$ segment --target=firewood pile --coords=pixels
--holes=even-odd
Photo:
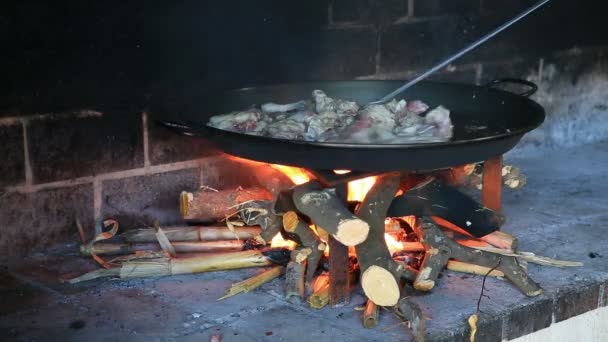
[[[165,276],[255,267],[267,267],[263,272],[232,285],[219,300],[254,290],[275,278],[285,278],[285,300],[295,304],[308,305],[314,309],[338,305],[355,287],[360,286],[368,299],[367,305],[362,310],[362,323],[365,328],[373,328],[378,322],[381,307],[388,308],[407,321],[419,340],[423,340],[425,318],[421,310],[412,299],[417,292],[431,292],[435,286],[442,271],[448,270],[506,279],[527,296],[537,296],[543,292],[542,287],[527,275],[527,263],[560,267],[581,265],[580,263],[556,260],[519,251],[517,238],[499,230],[506,218],[498,212],[484,206],[462,192],[461,188],[480,189],[483,166],[472,164],[432,173],[411,175],[394,172],[373,176],[370,188],[362,192],[357,200],[349,200],[353,191],[346,182],[329,187],[311,177],[288,188],[278,190],[259,187],[217,190],[204,187],[197,191],[180,193],[179,204],[184,226],[162,227],[158,224],[118,234],[118,222],[111,220],[105,222],[110,229],[81,246],[81,253],[94,259],[104,267],[69,281],[75,283],[102,277],[118,277],[123,278]],[[525,176],[515,167],[505,166],[502,173],[504,185],[515,190],[525,185]],[[195,225],[212,221],[212,225]]]

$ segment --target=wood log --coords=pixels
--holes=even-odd
[[[373,301],[369,300],[368,300],[362,317],[363,321],[363,326],[368,329],[374,328],[378,324],[379,320],[379,308]]]
[[[306,261],[307,257],[310,253],[310,249],[306,250],[299,248],[291,252],[291,261],[287,264],[286,273],[285,297],[289,302],[294,304],[299,303],[303,300],[305,289],[305,281]]]
[[[245,240],[250,239],[262,232],[261,227],[235,227],[234,232],[229,229],[225,226],[173,226],[163,228],[164,233],[171,242],[202,241],[209,241],[226,240],[241,239]],[[156,242],[155,231],[150,228],[140,228],[128,231],[119,235],[119,237],[128,242]]]
[[[443,181],[447,184],[451,186],[466,188],[473,188],[479,190],[483,190],[483,180],[484,164],[470,164],[468,165],[462,166],[443,171],[432,173],[433,176]],[[512,165],[503,165],[501,171],[502,185],[510,189],[519,189],[525,186],[527,182],[527,177],[522,173],[520,169]]]
[[[238,211],[239,209],[241,219],[245,222],[245,224],[250,226],[255,225],[259,225],[262,230],[260,234],[255,236],[254,239],[259,243],[264,244],[268,243],[280,232],[283,225],[282,222],[282,217],[274,212],[274,203],[271,201],[249,201],[238,206]]]
[[[330,276],[329,293],[330,306],[335,307],[342,306],[350,302],[350,286],[351,282],[349,278],[349,268],[345,265],[349,265],[349,254],[348,247],[336,240],[333,236],[329,236],[328,244],[330,252],[328,257],[329,261],[329,272]]]
[[[313,287],[313,292],[308,300],[310,307],[316,309],[320,309],[326,306],[330,301],[330,276],[328,273],[324,273],[317,278]],[[357,269],[353,267],[350,267],[348,273],[347,284],[355,284],[359,273]]]
[[[235,213],[238,205],[248,201],[271,200],[273,195],[265,188],[257,187],[253,187],[246,189],[235,189],[215,191],[204,189],[193,192],[182,192],[180,195],[180,212],[183,219],[191,221],[214,221],[225,218]]]
[[[294,188],[293,195],[294,203],[299,212],[309,217],[317,225],[321,227],[329,233],[337,240],[346,246],[355,246],[362,242],[366,239],[369,232],[369,224],[353,214],[346,208],[345,203],[336,196],[335,189],[322,189],[320,183],[312,181]]]
[[[481,240],[486,242],[498,248],[512,251],[516,251],[518,246],[518,239],[512,235],[501,231],[496,231],[480,238]]]
[[[326,246],[313,232],[309,226],[300,219],[297,213],[293,211],[289,211],[283,215],[283,227],[285,231],[296,236],[299,246],[310,248],[311,252],[307,259],[306,278],[306,282],[310,281],[318,267],[320,261]]]
[[[195,253],[218,252],[241,251],[247,249],[261,248],[251,240],[242,241],[234,240],[226,240],[224,241],[190,242],[173,242],[171,243],[176,253]],[[150,243],[137,243],[133,244],[113,243],[98,243],[91,245],[80,245],[80,251],[83,256],[91,256],[92,254],[101,255],[121,255],[130,254],[143,251],[161,251],[161,246],[157,243],[152,242]]]
[[[365,241],[355,247],[356,252],[361,272],[361,285],[367,297],[379,306],[392,306],[398,303],[400,292],[399,282],[401,278],[412,280],[416,277],[416,272],[402,263],[396,262],[392,257],[385,242],[385,219],[387,210],[392,201],[395,194],[398,190],[401,176],[398,172],[380,176],[367,194],[357,211],[356,215],[370,224],[370,231]]]
[[[144,259],[138,260],[133,258],[123,263],[117,267],[109,269],[102,269],[90,272],[76,278],[69,280],[71,284],[103,277],[137,278],[146,277],[158,277],[181,274],[191,274],[216,271],[268,266],[275,264],[284,265],[289,258],[290,251],[282,248],[274,248],[265,250],[254,250],[226,253],[217,253],[198,256],[178,258],[166,258]]]
[[[413,295],[414,290],[407,283],[402,289],[402,293],[401,298],[398,303],[394,308],[394,312],[400,317],[408,322],[414,336],[414,341],[419,342],[425,342],[425,318],[419,305],[413,301],[414,296]]]
[[[527,296],[533,297],[542,294],[543,290],[538,284],[528,277],[525,271],[518,263],[517,259],[512,256],[502,255],[488,252],[464,246],[456,242],[451,240],[441,233],[440,229],[434,224],[430,218],[422,217],[420,227],[422,234],[422,241],[428,249],[427,256],[423,262],[421,269],[414,283],[415,288],[422,291],[430,291],[434,286],[440,270],[445,267],[449,258],[453,258],[457,260],[490,268],[494,268],[504,273],[505,277],[510,281],[523,293]]]
[[[395,198],[390,207],[388,213],[388,217],[398,217],[412,215],[419,217],[426,216],[435,216],[440,217],[454,224],[467,232],[473,236],[480,237],[491,233],[499,229],[506,220],[504,216],[487,207],[483,206],[468,196],[454,188],[447,185],[436,179],[431,179],[418,185],[402,195]]]

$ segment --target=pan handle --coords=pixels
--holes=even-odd
[[[529,97],[536,93],[538,89],[538,87],[535,83],[525,80],[513,78],[503,78],[501,79],[497,79],[493,80],[486,84],[486,87],[490,87],[493,88],[501,84],[510,83],[522,85],[529,87],[531,89],[518,94],[519,96]]]
[[[175,131],[183,135],[191,136],[196,135],[197,131],[186,123],[182,122],[173,121],[157,120],[156,122],[158,125],[163,126],[170,129]]]

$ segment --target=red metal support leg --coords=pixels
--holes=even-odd
[[[485,161],[484,163],[482,183],[482,204],[486,207],[491,209],[497,212],[501,212],[502,194],[502,155]]]

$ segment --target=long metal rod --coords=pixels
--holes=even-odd
[[[446,66],[463,55],[477,47],[523,18],[551,0],[542,0],[526,10],[514,18],[502,25],[465,48],[454,55],[436,65],[430,69],[379,100],[374,102],[370,102],[370,104],[380,104],[392,100],[397,95],[438,70]]]

